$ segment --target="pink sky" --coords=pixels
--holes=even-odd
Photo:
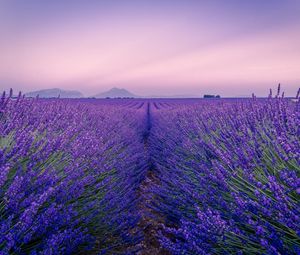
[[[281,82],[286,93],[291,96],[295,95],[300,83],[300,19],[297,15],[300,5],[295,1],[282,1],[270,0],[268,5],[252,0],[247,4],[232,0],[225,5],[223,1],[164,1],[155,1],[151,4],[145,1],[129,1],[101,4],[97,1],[35,1],[5,0],[0,2],[0,88],[26,91],[57,87],[64,89],[76,89],[87,95],[92,95],[114,87],[122,87],[140,95],[161,95],[192,94],[196,96],[206,93],[216,93],[225,96],[233,96],[250,95],[253,91],[258,95],[267,95],[269,87],[274,87]]]

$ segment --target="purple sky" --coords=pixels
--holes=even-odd
[[[261,96],[267,95],[270,87],[276,88],[278,82],[282,83],[284,89],[289,96],[295,96],[300,83],[300,0],[245,0],[169,1],[165,0],[139,1],[116,0],[112,1],[80,0],[0,0],[0,90],[6,90],[11,87],[24,92],[46,88],[76,89],[87,95],[92,95],[106,90],[112,87],[122,87],[140,95],[201,95],[205,93],[216,93],[225,96],[240,96],[249,95],[253,92]]]

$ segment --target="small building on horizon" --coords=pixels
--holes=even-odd
[[[220,95],[212,95],[206,94],[202,97],[205,98],[221,98]]]

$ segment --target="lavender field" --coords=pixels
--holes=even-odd
[[[3,95],[0,102],[0,254],[179,254],[300,254],[300,112],[299,91],[295,101],[284,97],[278,88],[278,93],[267,98],[231,99],[58,99],[26,98],[20,94],[16,99],[11,92]]]

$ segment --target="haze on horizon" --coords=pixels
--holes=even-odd
[[[11,86],[14,90],[29,91],[56,87],[81,91],[84,95],[92,95],[114,87],[125,88],[138,95],[200,95],[205,93],[220,94],[224,96],[240,96],[249,95],[253,92],[259,96],[266,96],[270,87],[275,88],[280,81],[287,96],[295,96],[300,83],[300,1],[294,0],[251,0],[240,1],[236,0],[185,1],[173,0],[152,1],[136,0],[129,1],[123,0],[108,1],[84,0],[0,0],[0,90],[8,90]]]

